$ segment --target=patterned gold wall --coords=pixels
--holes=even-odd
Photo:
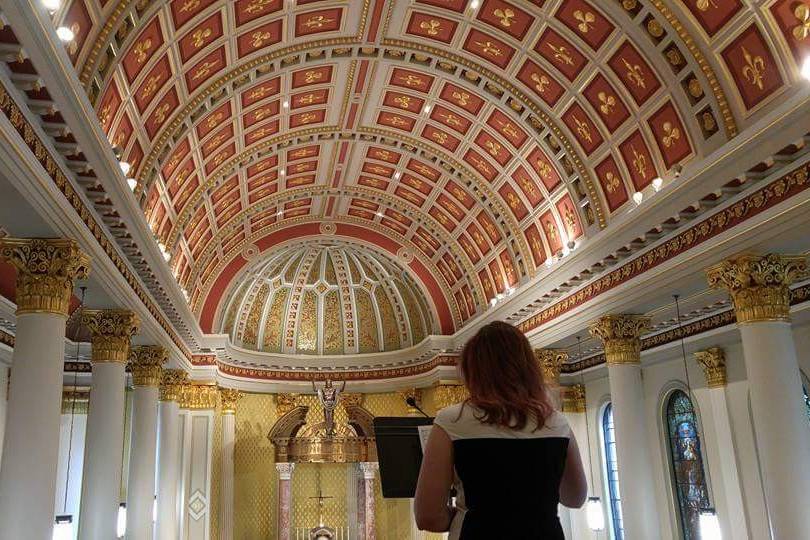
[[[269,394],[246,394],[237,406],[234,463],[235,469],[234,540],[251,540],[275,537],[276,528],[277,480],[273,448],[266,436],[277,419],[275,397]],[[348,480],[353,464],[298,464],[293,474],[293,527],[307,527],[317,523],[318,513],[317,501],[309,498],[318,495],[318,478],[324,495],[336,497],[324,503],[325,522],[330,526],[341,527],[347,525],[347,501],[345,497]],[[378,540],[410,540],[412,532],[411,505],[407,499],[383,499],[378,476],[375,482],[375,493],[377,536]],[[214,431],[212,486],[212,540],[219,540],[219,512],[222,422],[218,413]],[[408,411],[402,396],[398,393],[364,394],[362,405],[376,416],[406,416]],[[441,389],[430,388],[422,390],[422,405],[427,413],[435,414],[437,406],[448,399],[448,391]],[[313,424],[323,421],[321,409],[314,395],[301,395],[298,402],[310,407],[306,422]],[[336,422],[341,423],[347,420],[345,410],[339,406],[336,415]],[[427,540],[440,539],[441,535],[426,535]],[[451,390],[450,396],[459,393]]]
[[[210,514],[211,533],[210,540],[219,540],[220,536],[221,489],[222,453],[222,417],[220,407],[219,403],[215,412],[213,430],[211,483]]]

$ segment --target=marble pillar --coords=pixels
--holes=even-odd
[[[16,293],[17,310],[15,345],[10,376],[13,382],[9,389],[2,466],[0,470],[0,525],[4,537],[37,540],[51,540],[54,521],[54,505],[59,446],[65,332],[74,279],[86,279],[90,261],[74,241],[63,239],[20,239],[7,237],[0,239],[0,258],[17,270]]]
[[[221,504],[220,536],[221,540],[232,540],[233,536],[234,496],[234,455],[235,433],[235,416],[237,404],[243,393],[235,389],[220,388],[222,425],[221,494],[220,506]]]
[[[365,525],[365,512],[366,508],[365,493],[365,479],[359,464],[358,463],[356,471],[356,477],[357,485],[356,489],[357,501],[358,530],[357,534],[359,540],[364,540],[366,532]]]
[[[278,497],[277,520],[277,540],[291,540],[291,529],[292,521],[291,517],[292,507],[292,491],[291,478],[295,467],[295,463],[286,462],[276,463],[276,467],[278,474]]]
[[[123,452],[125,395],[126,378],[125,367],[129,357],[131,337],[137,332],[139,325],[138,317],[132,311],[112,309],[108,310],[85,310],[82,314],[82,323],[90,329],[92,350],[91,361],[93,366],[86,436],[79,528],[79,540],[108,540],[116,537],[118,508],[120,503],[121,467]]]
[[[364,494],[364,540],[376,540],[375,505],[375,499],[374,482],[378,465],[376,462],[362,462],[359,464],[364,480],[364,486],[363,490]]]
[[[702,368],[705,376],[707,389],[705,390],[714,429],[713,438],[716,454],[719,458],[711,469],[704,472],[712,478],[712,485],[723,485],[723,490],[713,490],[722,494],[722,501],[715,501],[718,518],[724,537],[742,540],[750,539],[743,495],[743,486],[738,470],[736,441],[731,430],[731,418],[726,396],[726,370],[724,353],[722,349],[715,347],[694,353],[695,359]],[[699,395],[702,391],[695,389],[694,394]]]
[[[802,385],[790,320],[790,284],[808,276],[808,270],[805,257],[770,254],[762,256],[747,254],[718,264],[707,271],[709,285],[728,290],[732,299],[743,346],[743,351],[750,392],[751,409],[771,532],[774,540],[804,538],[810,530],[810,514],[807,510],[807,487],[810,483],[810,431],[802,398]]]
[[[647,426],[640,359],[641,340],[639,334],[649,326],[649,319],[634,315],[611,315],[601,318],[590,326],[591,333],[603,341],[604,345],[614,417],[619,481],[622,496],[621,505],[626,540],[643,540],[659,537],[658,511],[655,501],[655,486]]]
[[[162,373],[161,384],[159,390],[158,417],[157,495],[157,513],[155,527],[155,539],[160,540],[178,540],[178,523],[177,504],[178,484],[180,476],[179,465],[179,447],[180,435],[179,417],[180,413],[179,400],[182,388],[187,378],[187,372],[177,369],[165,369]]]
[[[126,540],[152,540],[154,532],[153,513],[154,499],[156,492],[157,416],[158,400],[162,366],[167,359],[167,351],[161,346],[142,346],[133,348],[130,357],[130,367],[134,389],[132,415],[130,464],[128,474]]]

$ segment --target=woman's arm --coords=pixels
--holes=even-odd
[[[581,508],[586,499],[588,490],[587,481],[582,463],[579,449],[575,438],[572,432],[568,447],[565,466],[559,489],[560,503],[569,508]]]
[[[426,446],[421,466],[415,497],[415,515],[416,523],[419,529],[434,532],[445,532],[449,530],[452,518],[452,511],[448,506],[448,499],[453,480],[453,449],[451,440],[445,430],[435,424],[430,433]]]

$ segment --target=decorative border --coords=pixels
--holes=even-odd
[[[0,343],[8,346],[13,349],[15,345],[15,336],[1,329],[0,330]]]
[[[609,273],[517,325],[520,330],[527,333],[559,317],[577,307],[699,245],[807,189],[810,185],[810,163],[806,163],[728,207],[694,225],[668,241]]]
[[[131,271],[126,262],[116,251],[115,244],[108,239],[103,228],[96,220],[91,211],[85,205],[69,178],[62,170],[59,160],[54,158],[45,144],[41,140],[4,84],[0,80],[0,110],[8,119],[56,186],[76,212],[102,249],[128,283],[135,294],[186,357],[190,358],[191,353],[187,345],[177,334],[174,327],[167,321],[159,307],[153,301],[149,294],[141,286],[135,274]]]

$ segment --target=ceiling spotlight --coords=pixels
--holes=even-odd
[[[283,216],[284,212],[283,210],[279,210],[276,214],[276,216]]]
[[[633,199],[636,204],[639,205],[642,203],[643,199],[643,193],[641,192],[635,192],[633,195]]]
[[[190,300],[189,299],[189,295],[188,291],[184,288],[182,288],[181,291],[186,301]]]
[[[480,3],[480,0],[472,0],[472,1],[469,6],[471,10],[475,10],[479,7]]]
[[[47,10],[52,12],[56,11],[60,8],[61,4],[61,0],[42,0],[42,4]]]
[[[166,262],[170,261],[171,257],[171,254],[167,252],[163,252],[163,257]]]
[[[425,113],[429,113],[431,110],[431,106],[428,104],[426,104],[423,109],[424,114]]]
[[[376,216],[381,217],[383,217],[383,213],[382,213],[378,211],[376,212]]]
[[[496,305],[497,301],[495,298],[492,298],[489,303],[491,304],[489,305],[494,307]]]
[[[801,71],[801,73],[802,77],[808,81],[810,81],[810,55],[808,55],[805,59],[802,66]]]
[[[120,163],[120,167],[122,172],[125,176],[130,172],[131,168],[131,164],[125,161],[121,161]]]
[[[547,258],[545,262],[545,266],[548,268],[550,268],[553,264],[554,263],[553,258]]]
[[[279,172],[279,175],[283,177],[284,175],[285,177],[286,171],[285,169],[281,169]]]
[[[652,185],[655,191],[658,192],[662,187],[664,182],[662,178],[661,177],[657,177],[652,181]]]
[[[130,188],[133,192],[136,190],[138,183],[137,179],[130,177],[131,178],[127,178],[127,183]]]
[[[569,255],[571,251],[567,244],[566,246],[563,246],[562,251],[562,256],[565,257]]]
[[[74,32],[70,28],[63,26],[61,26],[56,29],[56,33],[59,39],[63,42],[69,42],[73,40],[75,36]]]
[[[402,172],[397,171],[394,175],[394,179],[397,180],[399,180],[401,177]]]
[[[285,109],[289,108],[289,101],[285,100],[282,104],[283,108],[285,108]]]
[[[510,286],[508,286],[505,292],[507,296],[511,296],[515,291],[515,288]]]

